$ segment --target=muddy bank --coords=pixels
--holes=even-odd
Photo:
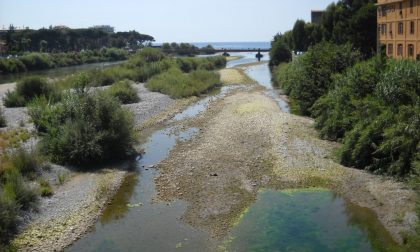
[[[415,194],[403,185],[392,180],[379,176],[370,175],[364,172],[343,167],[333,161],[332,156],[337,144],[319,139],[313,127],[313,120],[288,114],[281,112],[276,103],[257,88],[253,91],[236,93],[210,105],[209,109],[202,116],[184,121],[183,125],[200,128],[200,135],[189,141],[180,144],[173,150],[168,158],[158,165],[161,173],[156,181],[159,198],[163,200],[181,199],[191,203],[183,216],[183,220],[195,227],[204,229],[219,238],[224,237],[246,207],[255,200],[259,190],[263,188],[271,188],[280,189],[319,186],[333,189],[344,197],[359,205],[373,209],[382,223],[396,241],[402,242],[402,232],[411,231],[414,218]]]

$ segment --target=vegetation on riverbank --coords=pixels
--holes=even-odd
[[[43,160],[36,150],[29,151],[19,148],[20,143],[27,140],[29,136],[28,132],[24,130],[13,130],[0,132],[0,147],[1,151],[0,158],[0,250],[2,251],[10,249],[8,243],[9,239],[16,233],[17,229],[18,217],[21,211],[34,210],[37,208],[37,186],[29,182],[35,180],[36,176],[35,173],[43,166]]]
[[[340,155],[341,161],[344,165],[402,177],[416,172],[412,164],[419,150],[420,132],[420,63],[412,61],[398,61],[375,58],[357,63],[359,54],[346,46],[339,46],[323,43],[311,48],[307,53],[288,65],[278,68],[275,75],[276,82],[297,104],[301,113],[315,118],[321,137],[332,140],[341,141],[343,145]]]
[[[140,101],[140,99],[134,87],[133,87],[131,82],[127,80],[123,80],[115,83],[104,92],[111,97],[115,97],[120,103],[125,104],[136,103]]]
[[[162,46],[162,51],[167,54],[183,56],[192,56],[200,54],[215,54],[215,49],[210,45],[208,45],[202,48],[199,48],[191,44],[187,43],[179,43],[181,44],[173,43],[163,43]]]
[[[8,91],[5,96],[3,100],[6,107],[23,107],[33,99],[40,96],[43,96],[52,101],[56,101],[60,99],[60,94],[56,87],[49,83],[44,79],[39,77],[27,77],[18,82],[14,91]]]
[[[147,88],[153,91],[160,92],[168,95],[174,98],[182,98],[192,96],[197,96],[208,91],[218,85],[220,85],[220,75],[217,73],[203,70],[199,70],[193,71],[189,73],[184,73],[180,70],[176,68],[173,68],[168,71],[164,73],[152,78],[146,85]]]
[[[114,48],[107,48],[109,49],[92,50],[88,50],[80,52],[56,53],[46,53],[34,52],[26,53],[15,58],[0,58],[0,74],[18,73],[36,70],[42,70],[54,68],[71,66],[85,64],[89,63],[104,62],[125,60],[128,58],[128,54],[127,50]]]

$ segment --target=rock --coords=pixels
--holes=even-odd
[[[219,176],[218,175],[217,173],[211,173],[210,176],[215,177]]]

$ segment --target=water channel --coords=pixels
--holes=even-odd
[[[188,206],[188,202],[179,201],[163,202],[155,200],[156,194],[154,179],[159,173],[153,166],[166,158],[170,151],[178,141],[185,141],[199,134],[199,130],[194,128],[183,129],[174,125],[154,132],[142,146],[145,152],[135,160],[134,170],[127,178],[115,197],[91,232],[65,251],[247,251],[368,251],[383,251],[395,245],[391,237],[378,220],[373,211],[358,206],[326,189],[312,189],[277,191],[268,188],[260,192],[255,202],[245,210],[229,235],[221,240],[215,240],[207,233],[186,224],[180,218]],[[283,111],[288,112],[288,105],[271,85],[271,78],[267,63],[247,68],[246,73],[265,87],[267,94],[275,100]],[[195,116],[204,111],[211,100],[218,99],[233,90],[225,87],[220,93],[203,99],[175,116],[172,121],[176,121]],[[255,54],[243,53],[243,58],[229,62],[228,67],[255,62]]]

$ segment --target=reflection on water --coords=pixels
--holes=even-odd
[[[238,224],[233,229],[230,237],[225,244],[229,251],[312,251],[316,252],[343,251],[389,251],[396,246],[389,234],[380,223],[375,215],[371,210],[357,206],[349,202],[327,190],[321,189],[292,190],[282,191],[266,190],[261,192],[257,200],[245,213]]]
[[[0,75],[0,84],[15,82],[24,77],[29,76],[38,76],[48,78],[55,78],[77,73],[84,71],[96,69],[100,69],[105,68],[123,63],[125,61],[116,61],[114,62],[107,62],[87,64],[51,69],[46,70],[32,71],[24,73],[14,74]]]
[[[212,251],[208,234],[195,229],[179,220],[187,207],[186,203],[181,201],[165,202],[153,202],[156,195],[154,179],[159,173],[152,166],[167,157],[168,153],[178,141],[184,141],[197,134],[198,129],[194,128],[183,130],[173,127],[155,132],[143,146],[145,153],[137,161],[137,171],[128,176],[92,232],[88,234],[65,251],[174,251],[178,247],[182,247],[182,251]]]

